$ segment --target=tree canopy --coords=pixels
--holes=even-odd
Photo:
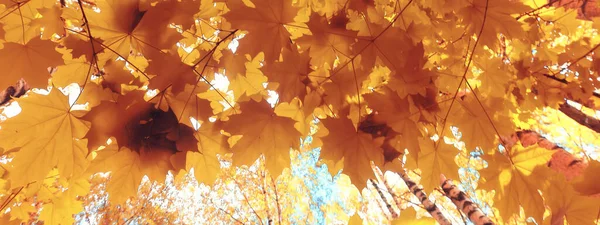
[[[0,79],[2,119],[0,125],[2,224],[27,222],[33,212],[46,224],[70,224],[83,208],[82,199],[90,190],[94,174],[109,172],[105,188],[110,204],[124,204],[137,194],[143,179],[164,184],[168,173],[185,174],[193,170],[196,181],[212,186],[224,172],[223,162],[229,160],[234,167],[253,165],[259,158],[271,177],[261,182],[278,180],[292,184],[291,178],[278,177],[289,172],[292,155],[320,147],[320,162],[333,176],[341,172],[359,190],[372,185],[389,187],[383,173],[395,173],[416,199],[415,205],[425,208],[432,220],[418,219],[424,223],[450,224],[448,217],[426,194],[437,193],[452,202],[466,219],[476,224],[501,224],[534,222],[548,224],[598,224],[600,214],[599,187],[595,179],[600,170],[598,149],[600,145],[600,43],[597,1],[587,0],[273,0],[0,0]],[[404,224],[422,217],[406,207],[389,206],[392,224]],[[348,223],[361,221],[357,212]]]

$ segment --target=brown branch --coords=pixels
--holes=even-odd
[[[279,200],[280,201],[276,184],[273,178],[273,177],[270,176],[271,182],[274,189],[275,199],[276,204],[277,208],[278,218],[278,224],[281,225],[282,223],[281,218],[282,220],[282,217],[280,204]]]
[[[469,196],[464,192],[460,190],[457,186],[452,183],[452,180],[448,179],[442,174],[440,175],[441,185],[445,195],[446,196],[451,199],[451,200],[461,212],[467,216],[471,222],[472,222],[476,225],[493,225],[492,220],[483,213],[476,204],[471,201]]]
[[[0,93],[0,106],[9,104],[7,103],[14,98],[17,98],[25,94],[30,88],[22,77],[14,86],[10,86],[1,92]]]
[[[598,133],[600,133],[600,120],[584,113],[580,110],[572,106],[567,103],[564,103],[559,106],[559,110],[566,115],[580,124]]]

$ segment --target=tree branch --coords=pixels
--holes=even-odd
[[[441,212],[439,208],[433,202],[428,199],[428,197],[421,186],[416,184],[407,174],[405,171],[398,173],[402,179],[406,184],[411,192],[415,195],[434,219],[441,225],[451,225],[452,223],[447,219],[445,217]]]
[[[559,110],[566,115],[580,124],[598,133],[600,133],[600,120],[586,114],[572,106],[567,103],[564,103],[559,106]]]
[[[468,217],[470,221],[477,225],[493,225],[492,220],[483,213],[476,204],[471,201],[469,196],[464,192],[460,190],[457,186],[452,183],[452,180],[448,179],[443,175],[440,175],[441,185],[445,195],[455,204],[458,209]]]
[[[386,207],[391,214],[391,217],[395,219],[396,218],[399,216],[397,212],[393,209],[391,204],[389,204],[386,197],[381,190],[381,189],[375,180],[371,179],[367,180],[372,184],[374,188],[377,192],[380,198],[384,203],[386,206]]]

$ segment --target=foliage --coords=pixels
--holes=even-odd
[[[0,67],[3,72],[0,87],[7,88],[18,80],[19,91],[3,91],[2,102],[11,96],[16,98],[4,107],[0,131],[0,148],[3,158],[1,186],[6,214],[2,219],[2,224],[32,221],[31,214],[47,224],[70,224],[83,207],[78,198],[90,191],[89,176],[110,171],[110,179],[105,186],[110,205],[126,206],[128,200],[137,194],[139,185],[147,176],[148,182],[164,183],[168,172],[193,171],[197,181],[220,186],[218,177],[238,173],[222,169],[219,157],[231,157],[233,167],[253,165],[258,158],[265,157],[262,170],[243,176],[279,186],[302,185],[286,176],[294,152],[321,147],[320,161],[335,176],[340,170],[360,191],[377,177],[372,168],[385,168],[396,173],[416,172],[425,192],[440,191],[440,174],[454,180],[467,180],[470,196],[481,196],[489,206],[483,207],[496,224],[521,222],[595,224],[600,206],[591,196],[598,195],[593,174],[598,170],[597,135],[592,134],[598,119],[591,114],[600,109],[598,49],[600,42],[597,23],[585,2],[576,7],[538,0],[433,0],[55,0],[0,0]],[[570,145],[564,151],[577,158],[566,165],[590,165],[588,170],[574,178],[547,167],[554,153],[543,146],[506,142],[519,129],[540,129],[540,110],[555,113],[557,109],[574,121],[560,122],[559,126],[578,126],[581,145]],[[250,182],[243,187],[251,192],[262,191],[264,196],[277,196]],[[573,104],[585,109],[575,116],[560,109]],[[273,218],[271,204],[260,212],[254,210],[258,218]],[[415,220],[410,210],[393,223]],[[32,90],[23,95],[23,79]],[[566,193],[573,198],[559,199],[555,193]],[[142,189],[150,198],[154,189]],[[359,221],[358,213],[348,221]],[[561,133],[545,132],[554,137]]]

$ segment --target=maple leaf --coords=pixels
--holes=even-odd
[[[518,1],[510,1],[508,0],[498,1],[477,0],[458,11],[457,15],[463,18],[464,23],[466,24],[469,35],[474,34],[478,34],[483,29],[479,38],[482,44],[494,49],[499,41],[498,34],[501,34],[507,37],[516,39],[525,38],[526,34],[520,23],[511,15],[519,15],[529,12],[531,8]]]
[[[110,137],[115,137],[117,141],[120,145],[131,145],[139,148],[138,140],[129,139],[135,135],[135,127],[139,125],[140,120],[144,117],[148,117],[152,105],[142,99],[143,92],[131,92],[126,95],[118,97],[117,102],[109,101],[103,101],[83,117],[84,120],[92,122],[89,132],[85,135],[89,140],[89,147],[92,148],[104,145]],[[113,121],[109,123],[99,121]]]
[[[215,153],[208,151],[204,151],[201,153],[188,151],[186,155],[186,162],[185,167],[188,171],[194,168],[194,174],[197,180],[208,185],[212,185],[217,177],[217,175],[220,171],[220,163],[215,154]]]
[[[192,1],[162,1],[154,6],[146,8],[142,8],[138,0],[129,1],[111,0],[94,1],[94,3],[101,13],[96,12],[90,8],[82,8],[87,18],[87,22],[90,29],[88,32],[95,38],[101,39],[104,46],[113,50],[113,54],[125,58],[129,56],[131,50],[137,52],[146,53],[163,49],[170,49],[182,36],[173,29],[168,27],[170,20],[174,14],[165,12],[173,9],[173,5],[184,4]]]
[[[420,183],[423,185],[425,192],[430,192],[435,188],[440,186],[439,183],[440,175],[443,174],[449,178],[458,180],[459,176],[458,172],[459,168],[455,161],[455,158],[459,152],[454,146],[438,141],[437,143],[429,139],[421,138],[418,141],[421,150],[415,160],[415,162],[407,161],[407,168],[419,168],[421,171],[421,179]]]
[[[164,94],[164,98],[156,98],[156,104],[165,112],[167,107],[173,111],[179,122],[189,126],[190,127],[194,127],[190,118],[197,120],[204,120],[213,115],[211,109],[209,100],[199,98],[197,95],[206,89],[195,85],[186,85],[184,90],[176,95],[168,89]]]
[[[400,217],[396,219],[391,221],[391,225],[431,225],[436,224],[435,220],[433,218],[429,217],[425,217],[417,218],[417,213],[415,209],[411,207],[401,211]]]
[[[282,173],[282,169],[290,166],[290,158],[289,153],[291,148],[299,148],[300,133],[294,127],[294,121],[289,118],[277,116],[274,111],[266,101],[261,102],[249,101],[240,104],[241,111],[245,114],[232,115],[225,126],[225,130],[233,135],[243,135],[230,149],[233,153],[233,163],[236,165],[251,165],[262,153],[265,157],[265,162],[268,169],[275,177]]]
[[[368,103],[370,108],[376,111],[373,119],[377,122],[382,122],[386,124],[399,134],[399,138],[397,140],[399,144],[395,146],[399,150],[408,149],[413,155],[418,156],[420,149],[418,140],[422,135],[416,123],[419,118],[419,113],[415,113],[416,109],[411,101],[407,98],[402,99],[394,92],[388,88],[382,88],[380,92],[374,92],[363,96]]]
[[[224,127],[224,123],[217,121],[215,122],[206,122],[202,123],[200,128],[194,133],[194,137],[196,138],[199,151],[202,152],[204,151],[213,152],[220,154],[230,153],[230,148],[227,142],[228,137],[222,134],[221,131]]]
[[[320,105],[321,99],[317,92],[312,92],[305,96],[304,101],[300,101],[298,98],[293,99],[290,103],[285,102],[279,103],[275,109],[275,113],[279,116],[288,117],[297,121],[293,126],[304,136],[309,135],[310,129],[310,123],[314,119],[312,115],[316,107]]]
[[[62,39],[62,45],[68,49],[71,54],[73,59],[81,58],[80,57],[85,55],[85,62],[93,62],[97,61],[93,58],[95,57],[99,58],[98,54],[105,50],[103,44],[102,46],[98,38],[92,39],[95,40],[90,42],[89,37],[85,37],[80,35],[69,35]]]
[[[256,55],[261,52],[264,52],[266,64],[273,62],[279,58],[282,48],[286,48],[291,49],[291,35],[284,25],[293,23],[299,9],[293,5],[291,0],[253,0],[251,7],[245,2],[241,0],[227,0],[227,7],[231,10],[223,16],[232,24],[232,27],[240,29],[247,30],[248,32],[241,41],[238,51],[242,53],[248,53],[252,55]]]
[[[64,22],[61,17],[62,11],[58,5],[55,5],[49,8],[41,8],[37,10],[42,16],[42,18],[36,19],[31,22],[31,25],[35,27],[43,27],[42,38],[46,39],[50,39],[53,35],[64,36],[65,34]]]
[[[376,166],[383,166],[383,152],[380,147],[383,142],[383,138],[373,139],[370,134],[365,133],[361,131],[356,131],[352,122],[350,119],[342,117],[343,118],[328,118],[321,121],[327,131],[321,131],[316,135],[321,137],[323,144],[320,158],[334,162],[343,161],[343,173],[349,176],[353,184],[361,191],[366,186],[367,180],[376,178],[371,168],[371,161]]]
[[[462,133],[461,140],[465,142],[467,149],[475,149],[475,147],[479,147],[486,151],[492,151],[498,135],[506,135],[514,132],[514,126],[508,116],[509,105],[503,102],[509,102],[505,99],[490,97],[484,100],[478,99],[474,96],[466,96],[463,101],[457,99],[449,114],[448,119],[450,123],[458,126],[461,133]],[[442,109],[441,112],[446,113],[448,109]],[[480,96],[478,90],[474,94]],[[449,103],[443,106],[449,106]]]
[[[151,180],[164,181],[167,173],[172,167],[167,152],[155,152],[151,154],[140,154],[125,147],[119,148],[114,143],[104,149],[97,151],[98,155],[93,159],[87,171],[91,173],[104,172],[111,172],[111,178],[107,185],[106,190],[109,194],[110,201],[117,204],[125,202],[128,198],[135,195],[144,176],[148,176]]]
[[[44,95],[31,93],[28,97],[18,99],[17,101],[22,109],[20,114],[1,123],[0,136],[0,147],[7,149],[20,147],[11,163],[10,178],[12,187],[22,186],[34,181],[42,180],[52,168],[57,167],[63,177],[69,177],[83,172],[87,161],[86,157],[88,153],[86,146],[88,141],[83,138],[88,129],[88,124],[76,117],[69,104],[68,97],[62,94],[58,88],[52,88],[48,95]]]
[[[308,79],[308,75],[311,71],[309,63],[310,57],[308,56],[308,52],[299,53],[297,50],[293,49],[292,50],[284,49],[282,53],[283,61],[278,61],[267,65],[261,69],[270,82],[275,82],[278,84],[277,91],[281,102],[289,102],[296,97],[303,99],[306,94],[306,85],[305,83]]]
[[[315,13],[311,14],[310,19],[307,25],[313,35],[306,35],[296,40],[299,46],[304,49],[308,49],[311,64],[317,66],[323,65],[326,63],[329,65],[334,65],[334,61],[339,58],[341,62],[345,62],[347,57],[351,55],[351,51],[350,47],[355,43],[355,38],[358,32],[346,30],[346,25],[348,21],[345,13],[341,12],[333,16],[328,22],[327,17],[320,16]]]
[[[482,184],[480,185],[483,189],[496,191],[494,198],[494,207],[498,209],[502,218],[508,218],[513,215],[519,213],[519,208],[522,206],[526,214],[531,216],[538,221],[542,221],[544,210],[543,206],[544,202],[537,189],[542,189],[548,184],[546,178],[551,176],[551,170],[545,165],[551,157],[554,152],[547,150],[536,145],[533,145],[525,148],[517,144],[507,151],[507,156],[497,153],[490,156],[485,154],[483,158],[491,165],[495,167],[489,167],[480,171]]]
[[[48,11],[49,8],[54,8],[57,2],[49,0],[32,0],[30,1],[5,1],[1,2],[5,7],[2,18],[0,20],[3,30],[5,31],[4,40],[11,42],[22,43],[27,43],[39,36],[41,26],[52,27],[48,22],[55,22],[59,20],[60,10],[56,9]],[[53,34],[49,32],[44,32],[44,37],[48,37]],[[45,17],[40,18],[36,16],[39,13]]]
[[[146,69],[146,73],[150,75],[157,75],[149,80],[149,88],[154,89],[164,90],[168,87],[172,87],[170,89],[173,94],[179,94],[184,88],[186,84],[194,84],[198,83],[199,79],[196,75],[193,67],[182,62],[181,58],[175,51],[170,51],[165,54],[148,54],[153,60]]]
[[[255,97],[255,100],[261,99],[261,95],[266,95],[265,87],[262,85],[267,81],[267,77],[263,75],[260,69],[259,70],[263,56],[262,52],[253,58],[250,57],[250,55],[246,55],[247,60],[248,60],[245,64],[245,74],[238,74],[235,78],[231,80],[230,89],[233,90],[234,95],[238,98],[242,96]]]
[[[431,85],[435,75],[433,72],[427,69],[423,68],[425,63],[427,62],[426,58],[423,56],[424,52],[424,48],[422,42],[420,42],[415,46],[411,46],[411,48],[407,50],[405,54],[411,57],[405,57],[407,58],[404,66],[398,66],[402,64],[393,64],[397,69],[395,73],[391,77],[389,83],[389,87],[397,92],[400,97],[405,97],[408,95],[414,95],[418,94],[425,96],[426,89]]]
[[[585,169],[584,173],[580,177],[574,178],[576,179],[572,181],[573,187],[576,191],[582,195],[589,196],[596,195],[600,193],[600,188],[595,181],[597,179],[593,179],[600,173],[600,162],[593,160],[589,162],[589,167]]]
[[[550,179],[552,185],[543,193],[547,196],[553,196],[546,199],[547,203],[551,210],[551,215],[544,219],[544,224],[565,224],[563,220],[566,220],[567,224],[574,224],[589,225],[596,224],[598,217],[598,213],[600,213],[600,201],[592,197],[584,196],[577,193],[569,184],[563,176],[555,176]]]
[[[123,93],[123,85],[127,85],[132,84],[135,78],[133,74],[126,70],[125,66],[125,62],[121,61],[108,61],[104,67],[104,72],[102,84],[105,87],[109,88],[112,92],[119,93]],[[58,71],[60,72],[60,67]]]
[[[482,82],[480,89],[482,94],[493,97],[503,97],[506,95],[506,91],[508,87],[508,82],[512,79],[507,79],[510,73],[506,71],[509,69],[501,60],[500,58],[495,58],[487,59],[485,58],[481,60],[483,65],[481,66],[483,71],[477,78]]]
[[[343,108],[348,105],[348,98],[353,98],[359,95],[364,91],[361,87],[363,86],[363,82],[367,80],[369,74],[359,68],[355,67],[354,63],[339,70],[334,74],[331,74],[329,77],[330,82],[324,83],[322,86],[325,91],[324,99],[326,104],[331,104],[334,109],[338,110]]]
[[[55,198],[49,203],[45,203],[43,209],[39,215],[39,219],[44,221],[44,223],[51,224],[71,224],[75,222],[75,219],[73,215],[78,213],[84,210],[83,206],[81,201],[77,201],[74,196],[65,195]]]
[[[48,79],[50,75],[47,67],[54,67],[62,64],[63,62],[61,55],[55,51],[55,44],[51,41],[42,40],[38,38],[33,38],[25,44],[11,43],[5,43],[3,49],[0,49],[0,68],[11,68],[10,70],[3,73],[4,79],[0,82],[0,86],[5,87],[10,86],[12,82],[21,78],[25,79],[31,87],[44,88],[48,87]]]

